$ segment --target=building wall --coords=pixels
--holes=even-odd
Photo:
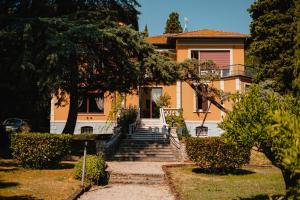
[[[161,85],[155,85],[152,87],[162,87],[163,92],[171,96],[171,108],[176,108],[181,104],[183,111],[183,115],[188,129],[192,135],[195,135],[195,128],[202,123],[205,113],[197,112],[195,110],[195,95],[194,90],[185,82],[180,83],[182,84],[175,83],[169,86]],[[181,62],[189,58],[191,49],[229,49],[231,52],[231,64],[244,64],[244,49],[243,40],[232,40],[228,39],[224,40],[212,39],[201,40],[183,39],[176,42],[176,56],[177,62]],[[80,128],[83,126],[89,125],[93,127],[95,133],[107,133],[112,132],[112,125],[110,128],[107,122],[108,116],[111,106],[113,96],[105,93],[104,108],[104,114],[85,114],[79,113],[75,133],[80,133]],[[242,92],[245,91],[246,86],[250,81],[237,76],[224,79],[210,83],[216,88],[224,90],[224,92],[229,92],[234,93],[238,91]],[[65,124],[67,118],[69,106],[67,101],[66,106],[54,107],[55,97],[52,101],[51,123],[51,133],[61,133]],[[217,127],[217,125],[221,121],[225,114],[212,104],[204,125],[208,126],[209,136],[214,136],[222,134],[222,130]],[[139,105],[139,96],[136,91],[131,94],[126,95],[126,99],[123,106],[127,107],[131,105],[138,107]],[[230,110],[232,107],[233,103],[229,101],[224,101],[224,107]],[[242,66],[237,68],[233,70],[244,70]],[[181,98],[177,97],[181,90]]]

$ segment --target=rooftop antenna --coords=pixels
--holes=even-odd
[[[187,32],[188,30],[188,25],[189,19],[186,17],[184,17],[184,30],[182,31]]]

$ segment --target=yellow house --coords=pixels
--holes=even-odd
[[[214,87],[223,91],[233,93],[240,92],[244,92],[251,81],[251,77],[244,65],[244,50],[245,40],[250,36],[245,34],[204,29],[176,34],[167,34],[145,38],[145,40],[155,46],[158,51],[168,51],[174,60],[180,62],[192,58],[202,61],[211,60],[221,69],[221,78],[211,83]],[[165,110],[168,112],[173,112],[181,109],[188,129],[191,135],[195,136],[196,132],[196,127],[201,125],[206,111],[208,111],[204,126],[208,127],[208,136],[218,136],[223,132],[216,126],[226,114],[213,105],[208,109],[208,101],[202,97],[197,95],[190,85],[185,82],[178,81],[172,85],[153,85],[153,87],[141,87],[136,94],[127,95],[123,103],[124,107],[131,105],[138,107],[140,112],[140,118],[145,121],[152,119],[158,121],[161,117],[159,113],[154,112],[155,100],[161,95],[167,93],[171,98],[171,108]],[[112,97],[106,94],[93,94],[79,100],[79,110],[75,132],[75,134],[81,133],[82,127],[89,126],[93,128],[93,132],[99,134],[112,132],[112,127],[107,128],[107,121],[112,102]],[[55,99],[51,100],[51,112],[50,129],[51,133],[61,133],[66,122],[69,107],[67,105],[63,107],[54,107]],[[221,104],[229,110],[232,106],[232,102],[226,101]]]

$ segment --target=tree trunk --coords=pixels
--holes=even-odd
[[[69,109],[67,121],[63,130],[63,133],[68,134],[74,134],[74,132],[76,125],[78,110],[78,94],[77,87],[75,87],[70,89],[70,98]]]
[[[288,198],[289,199],[300,199],[300,173],[295,172],[293,175],[292,171],[286,169],[279,165],[278,164],[278,163],[274,161],[276,160],[275,155],[271,152],[270,148],[272,148],[268,145],[264,144],[262,145],[262,149],[267,158],[271,161],[273,165],[277,167],[281,170],[284,180],[286,188],[286,195]]]
[[[291,171],[287,170],[281,169],[285,183],[287,195],[287,197],[291,197],[295,199],[298,199],[300,196],[300,175],[299,173],[293,174]]]

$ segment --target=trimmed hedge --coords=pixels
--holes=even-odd
[[[104,157],[101,153],[100,155],[87,155],[86,158],[86,167],[85,182],[89,183],[90,184],[95,184],[104,183],[106,180],[106,171],[105,171],[107,167]],[[82,171],[83,157],[76,163],[75,168],[75,178],[81,180],[82,175]]]
[[[211,173],[224,173],[229,172],[234,169],[241,167],[244,164],[248,163],[250,159],[250,149],[242,146],[238,146],[234,144],[226,143],[219,137],[210,137],[208,138],[187,138],[186,143],[186,150],[189,158],[193,161],[202,169]]]
[[[35,168],[51,168],[56,167],[59,163],[70,151],[70,144],[71,136],[62,134],[37,133],[20,133],[16,134],[13,134],[11,138],[11,148],[13,157],[19,161],[24,167]]]

